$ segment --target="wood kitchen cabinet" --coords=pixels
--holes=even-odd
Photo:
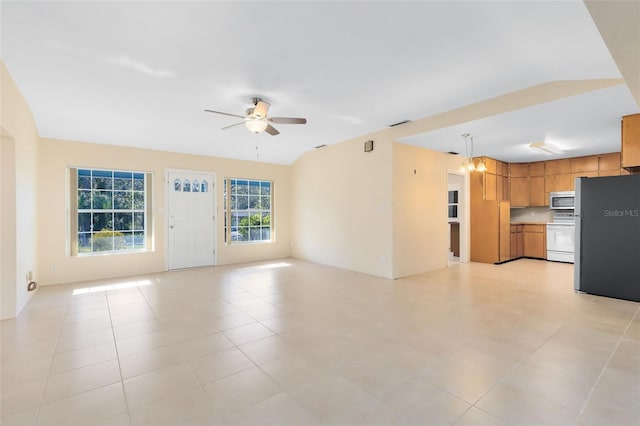
[[[575,175],[582,176],[588,176],[589,173],[594,173],[595,171],[597,177],[598,168],[599,164],[599,160],[598,156],[594,155],[593,156],[577,157],[570,159],[571,169],[571,173]]]
[[[508,176],[503,176],[502,179],[503,199],[503,201],[510,201],[511,196],[510,193],[510,185]]]
[[[576,173],[572,173],[571,176],[571,189],[569,190],[574,190],[575,184],[575,179],[578,177],[597,177],[600,175],[599,174],[597,170],[595,171],[582,172]]]
[[[529,178],[529,206],[541,206],[548,205],[548,199],[545,195],[545,176],[535,176]]]
[[[545,174],[545,162],[533,162],[529,163],[529,175],[530,177],[539,176],[544,176]]]
[[[557,160],[550,160],[545,162],[545,184],[544,205],[549,205],[549,192],[569,191],[573,190],[573,186],[574,186],[571,174],[571,159],[561,159]]]
[[[510,206],[509,202],[499,202],[492,200],[471,200],[471,217],[470,226],[471,230],[470,237],[471,261],[475,262],[490,263],[496,263],[510,259]]]
[[[500,166],[498,161],[484,157],[488,171],[481,173],[474,172],[469,175],[471,188],[470,221],[470,252],[471,262],[494,263],[510,259],[510,205],[508,201],[497,201],[498,178],[503,178],[495,174],[504,166]],[[490,169],[495,173],[489,173]]]
[[[525,207],[529,205],[529,177],[510,177],[510,197],[511,205],[515,207]]]
[[[533,163],[512,163],[510,166],[510,199],[512,206],[520,207],[535,206],[545,206],[545,162],[535,162]]]
[[[546,226],[543,224],[525,224],[523,227],[523,256],[533,258],[546,259]]]
[[[499,202],[499,216],[498,220],[499,224],[499,261],[502,262],[510,260],[511,256],[510,241],[510,202]]]
[[[508,164],[488,157],[481,157],[480,160],[483,161],[487,168],[487,171],[479,173],[475,172],[470,175],[471,179],[476,183],[472,186],[472,190],[481,191],[483,200],[509,201],[508,172]]]
[[[616,152],[612,153],[598,155],[598,169],[599,173],[610,171],[620,171],[621,165],[621,154]]]
[[[511,254],[511,258],[516,259],[522,257],[541,259],[546,259],[546,224],[538,224],[526,223],[524,224],[511,224],[510,228]]]
[[[496,175],[485,172],[473,172],[469,174],[471,189],[471,195],[483,200],[496,200],[497,197],[496,192],[497,190]]]
[[[545,176],[550,176],[554,175],[567,174],[571,173],[571,159],[560,159],[558,160],[550,160],[545,162]]]
[[[517,178],[528,178],[529,176],[529,163],[511,163],[509,166],[510,171],[508,175],[512,178],[516,177]]]
[[[496,161],[496,195],[498,201],[510,201],[509,190],[509,164],[501,161]]]
[[[573,190],[573,183],[571,179],[571,174],[567,174],[549,175],[545,176],[545,184],[546,202],[548,205],[548,194],[551,192],[568,191]]]
[[[511,252],[511,258],[519,258],[523,256],[523,225],[512,224],[510,227],[511,233],[510,231],[511,242],[510,246]]]
[[[598,177],[598,171],[599,159],[597,155],[593,155],[595,156],[590,156],[571,158],[571,189],[569,190],[574,190],[575,183],[575,179],[579,177]]]
[[[522,163],[513,163],[509,165],[510,172],[509,185],[510,193],[508,197],[514,207],[543,206],[548,206],[550,192],[570,191],[574,190],[576,176],[577,177],[617,176],[631,173],[622,167],[621,153],[610,153],[540,162]],[[498,182],[497,194],[500,198],[500,182]],[[635,171],[640,173],[640,166],[638,166]]]
[[[543,206],[549,202],[545,203],[545,162],[533,162],[529,164],[529,206]]]
[[[509,188],[509,178],[505,176],[497,176],[497,193],[498,201],[510,201]]]
[[[608,154],[602,154],[598,156],[599,159],[598,176],[619,176],[621,173],[621,157],[620,153],[610,153]]]
[[[635,115],[624,116],[622,119],[622,140],[621,159],[622,167],[633,173],[637,173],[640,172],[640,114],[633,114]]]
[[[608,176],[620,176],[621,174],[621,170],[620,169],[616,170],[599,171],[597,175],[601,177]]]
[[[482,161],[484,161],[486,168],[487,168],[486,173],[495,174],[493,175],[497,174],[497,166],[498,161],[492,158],[488,157],[481,157]]]
[[[483,175],[484,183],[483,181],[484,197],[485,200],[497,200],[497,175],[486,172]]]

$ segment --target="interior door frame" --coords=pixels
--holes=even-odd
[[[169,239],[169,212],[170,192],[172,188],[172,183],[169,178],[170,172],[183,173],[206,174],[213,176],[212,186],[214,221],[213,220],[214,234],[214,238],[213,245],[214,249],[213,258],[213,266],[218,265],[218,225],[217,194],[218,186],[216,173],[211,171],[166,168],[163,178],[165,190],[165,208],[164,221],[165,243],[164,270],[169,271],[170,242]]]
[[[447,172],[447,191],[444,195],[448,196],[448,189],[451,184],[448,177],[450,175],[456,175],[462,177],[462,184],[459,190],[458,218],[460,225],[460,256],[459,258],[461,263],[468,263],[470,258],[470,179],[468,173],[450,169]],[[448,248],[448,244],[445,248],[448,257],[449,246]]]

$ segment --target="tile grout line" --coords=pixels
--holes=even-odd
[[[118,367],[118,371],[120,376],[120,383],[123,394],[125,405],[128,423],[131,426],[131,422],[130,411],[127,396],[126,389],[124,385],[124,380],[121,367],[120,358],[118,351],[118,346],[116,343],[116,339],[113,321],[111,311],[111,306],[109,302],[108,294],[109,293],[105,292],[105,298],[107,303],[107,307],[109,315],[109,320],[111,327],[114,348],[115,350]],[[144,295],[143,295],[138,288],[137,290],[142,296],[144,299]],[[109,420],[108,419],[102,419],[99,421]],[[117,416],[121,414],[115,415]],[[146,298],[145,301],[146,304]]]
[[[629,329],[636,318],[640,313],[640,308],[637,308],[635,313],[633,317],[631,318],[624,331],[621,335],[615,347],[612,351],[610,355],[595,381],[593,385],[581,407],[573,423],[574,426],[578,423],[577,422],[584,412],[596,388],[609,365],[613,357],[617,351]]]
[[[118,350],[117,340],[115,335],[115,331],[111,314],[111,307],[108,299],[106,291],[105,296],[107,299],[107,306],[109,313],[109,315],[114,342],[114,344],[120,377],[121,378],[120,382],[122,387],[125,404],[128,423],[131,426],[131,419],[130,410],[128,402],[126,389],[124,385],[125,380],[122,372],[120,360],[120,356]],[[141,296],[147,306],[153,314],[156,320],[158,320],[158,315],[153,309],[144,293],[140,288],[136,289]],[[154,278],[157,284],[161,284],[158,278]],[[157,348],[153,348],[146,350],[149,351]],[[164,347],[171,345],[170,345],[159,346]],[[146,352],[145,350],[140,352]]]
[[[206,391],[205,386],[196,376],[193,370],[189,367],[190,374],[198,384],[200,388],[206,397],[210,402],[213,409],[218,416],[221,421],[226,425],[227,423],[222,415],[220,411],[211,397]],[[222,331],[218,331],[218,333],[224,336],[234,347],[228,349],[234,348],[245,356],[253,363],[253,367],[248,367],[235,372],[225,376],[221,377],[206,384],[207,385],[232,376],[248,370],[252,368],[259,367],[256,362],[252,359],[246,354],[232,341],[225,336]],[[224,351],[219,351],[215,353],[223,352]],[[188,365],[191,361],[187,361]],[[206,355],[200,358],[208,356]]]
[[[497,416],[484,410],[480,407],[475,405],[481,400],[497,386],[504,383],[505,378],[511,373],[519,367],[525,363],[559,332],[564,326],[564,324],[553,333],[538,346],[535,351],[532,352],[526,357],[513,367],[504,373],[502,377],[492,386],[484,393],[463,413],[455,419],[458,420],[472,408],[480,409],[482,411],[502,421],[506,422],[507,420]],[[566,409],[566,408],[553,401],[551,401],[536,395],[531,395],[537,398],[541,399],[561,408]]]
[[[55,359],[56,351],[65,323],[65,319],[67,315],[67,311],[70,305],[71,297],[68,297],[67,302],[65,306],[65,313],[62,319],[56,340],[56,343],[54,347],[54,351],[51,357],[51,362],[49,366],[49,369],[42,392],[40,397],[40,401],[36,409],[36,413],[33,425],[37,426],[40,415],[40,411],[44,401],[44,396],[46,392],[51,374],[54,360]]]

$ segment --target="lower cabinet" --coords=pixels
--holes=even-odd
[[[511,258],[515,259],[522,257],[528,257],[533,258],[546,259],[546,225],[542,224],[512,224],[510,229],[511,243]]]
[[[523,225],[511,225],[511,258],[518,258],[523,256]]]
[[[546,225],[526,224],[523,227],[523,256],[535,258],[546,259]]]

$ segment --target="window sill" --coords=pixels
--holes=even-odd
[[[89,257],[119,255],[137,254],[142,253],[147,253],[153,250],[141,249],[139,250],[117,251],[98,252],[82,253],[75,254],[70,256],[73,257],[80,258]]]

